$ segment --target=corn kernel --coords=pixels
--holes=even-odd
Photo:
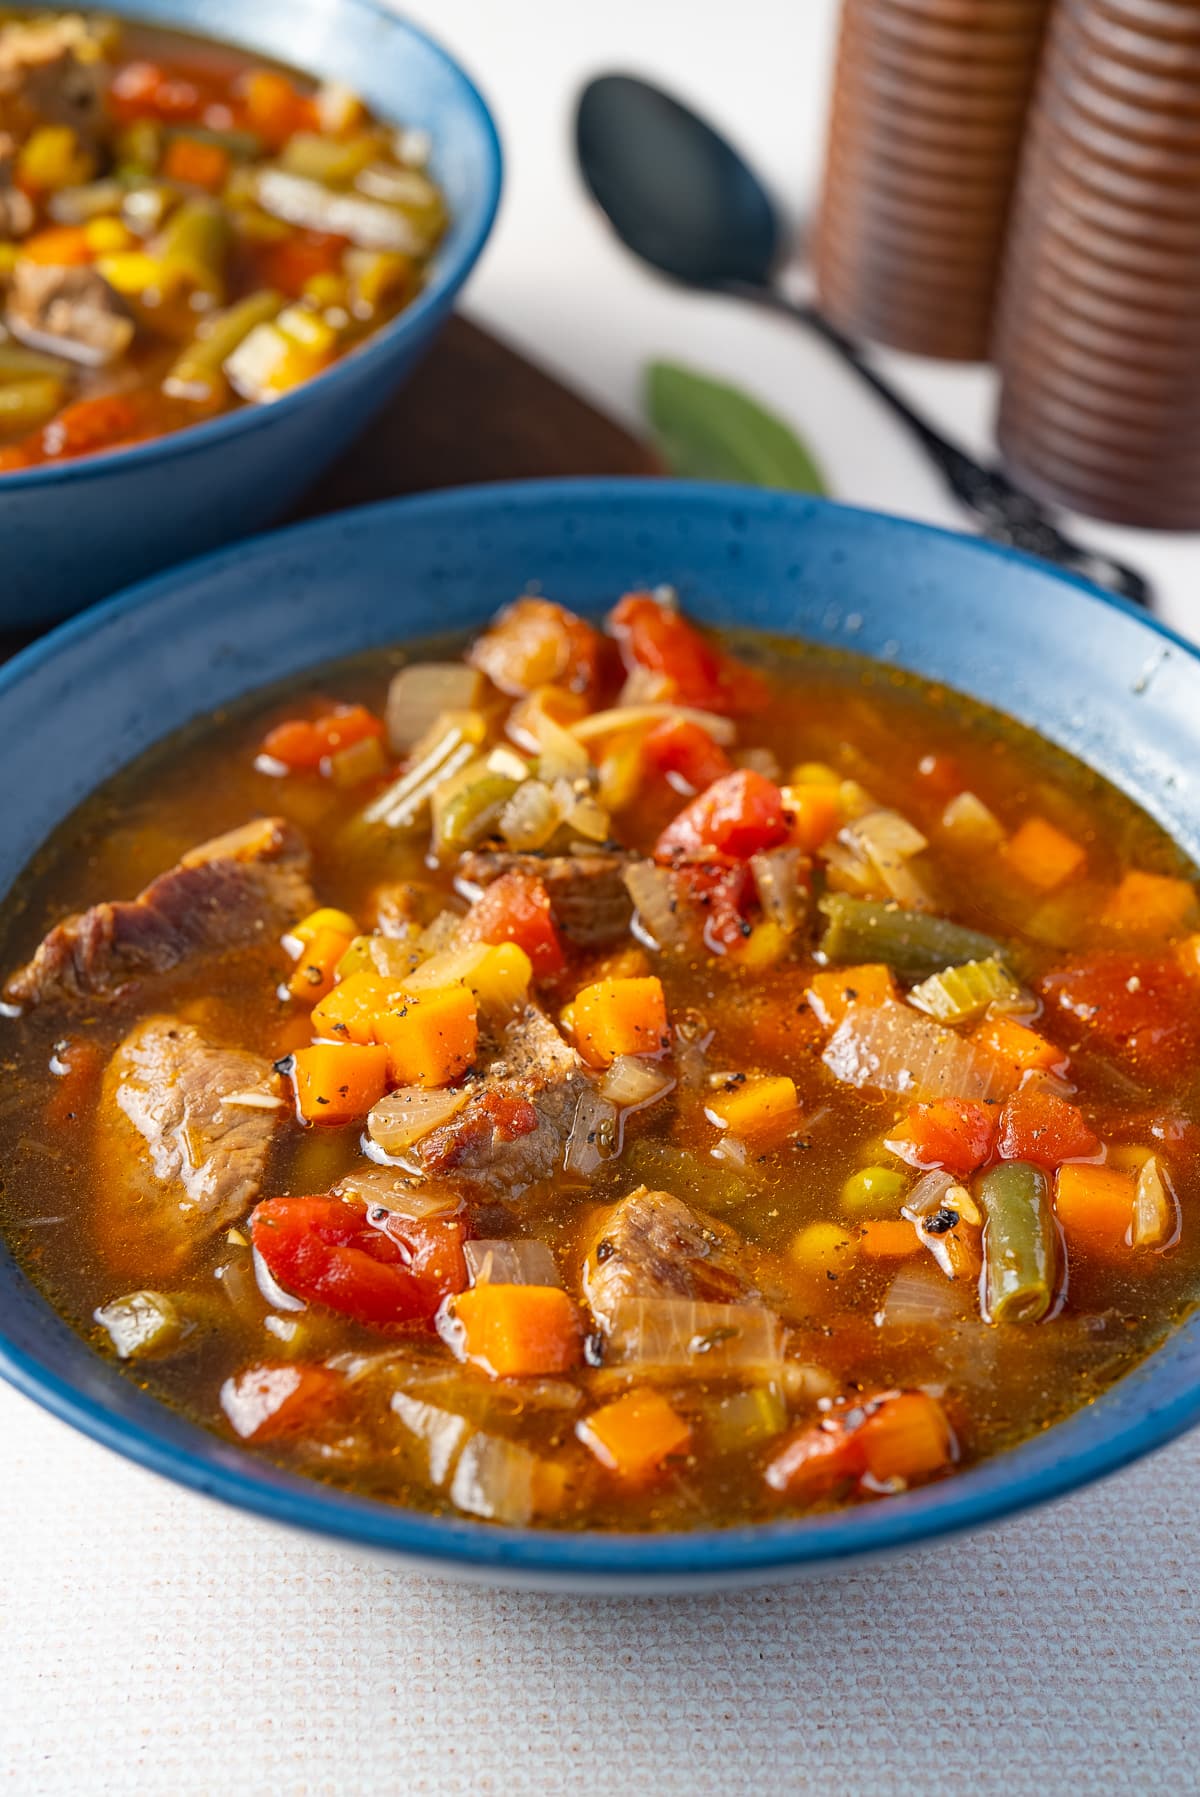
[[[128,250],[98,257],[96,267],[107,282],[120,293],[133,295],[160,288],[163,281],[163,269],[158,259],[142,251]]]
[[[137,241],[133,234],[120,220],[113,217],[98,217],[87,222],[84,227],[85,236],[89,247],[95,256],[105,256],[129,250]]]

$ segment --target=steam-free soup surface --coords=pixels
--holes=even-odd
[[[1155,824],[1096,776],[1014,725],[894,670],[822,651],[698,632],[663,595],[626,595],[600,628],[538,598],[517,601],[474,643],[375,654],[207,721],[122,773],[52,839],[7,906],[0,1221],[30,1275],[78,1329],[169,1405],[301,1472],[396,1503],[522,1525],[644,1530],[746,1522],[887,1497],[958,1472],[1085,1405],[1161,1340],[1194,1300],[1200,961],[1192,873]]]

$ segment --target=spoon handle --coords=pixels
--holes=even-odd
[[[921,416],[868,361],[858,346],[831,324],[816,307],[789,299],[771,288],[738,286],[736,291],[802,322],[823,339],[850,366],[916,437],[956,498],[974,516],[987,539],[1031,553],[1092,581],[1143,607],[1152,608],[1153,590],[1145,575],[1113,558],[1079,543],[1060,530],[1047,511],[1000,470],[983,466]]]

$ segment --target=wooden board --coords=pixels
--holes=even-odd
[[[452,318],[423,363],[344,456],[321,479],[285,523],[392,496],[486,481],[572,475],[651,475],[662,471],[650,448],[499,339],[458,315]],[[0,661],[33,640],[32,633],[0,633]]]

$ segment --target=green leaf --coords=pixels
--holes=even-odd
[[[738,388],[712,380],[680,365],[661,361],[648,365],[646,381],[647,409],[660,454],[672,472],[681,476],[821,494],[828,492],[824,477],[812,454],[787,425]]]

